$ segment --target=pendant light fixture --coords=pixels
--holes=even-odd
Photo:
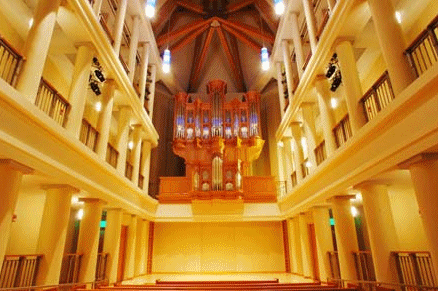
[[[145,13],[148,18],[153,18],[155,14],[155,12],[156,0],[147,0],[147,1],[145,9]]]
[[[284,6],[283,0],[274,0],[275,11],[277,15],[282,15],[284,11],[285,7]]]

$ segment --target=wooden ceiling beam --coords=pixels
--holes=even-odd
[[[197,13],[202,15],[206,15],[206,13],[203,8],[203,6],[190,2],[189,2],[185,0],[177,0],[176,3],[176,4],[189,10]]]
[[[168,0],[160,7],[157,13],[156,19],[153,22],[152,27],[155,33],[159,33],[163,28],[165,24],[166,24],[177,7],[176,3],[172,0]]]
[[[201,19],[193,22],[181,28],[174,31],[169,32],[157,38],[157,45],[160,46],[166,43],[176,39],[185,34],[187,34],[194,30],[195,30],[207,24],[211,23],[212,19],[204,20]]]
[[[247,89],[245,81],[243,74],[242,65],[240,57],[239,50],[236,37],[235,36],[228,33],[228,37],[230,41],[231,48],[233,55],[234,58],[238,68],[238,72],[241,77],[242,83],[241,81],[242,92],[248,91],[247,90]]]
[[[188,85],[187,92],[195,92],[193,91],[197,88],[192,87],[192,81],[191,81],[194,77],[196,66],[200,56],[201,46],[202,48],[202,42],[204,39],[202,35],[200,35],[196,38],[195,43],[194,52],[192,62],[192,66],[191,66],[189,83]]]
[[[252,49],[258,53],[260,53],[260,51],[262,47],[258,44],[252,40],[246,37],[246,35],[226,25],[222,25],[223,29],[225,30],[236,37],[241,41],[247,45]]]
[[[185,37],[180,40],[174,45],[172,46],[170,50],[174,53],[178,51],[190,43],[198,36],[208,29],[210,26],[210,24],[205,24],[205,25],[191,34],[186,37]]]
[[[256,2],[255,5],[256,8],[267,25],[272,32],[276,32],[278,27],[277,22],[276,22],[272,19],[270,11],[268,7],[262,3]]]
[[[227,5],[226,9],[227,13],[232,13],[237,11],[257,1],[251,0],[242,0],[242,1],[235,3],[234,3]]]
[[[207,53],[209,47],[213,36],[214,30],[211,26],[208,32],[202,49],[199,58],[196,65],[196,69],[194,70],[194,74],[190,81],[190,87],[194,89],[196,85],[200,75],[201,70],[203,67]]]
[[[273,45],[275,39],[273,35],[265,32],[261,33],[258,29],[246,24],[231,20],[219,19],[219,21],[223,24],[227,25],[245,34],[247,34],[251,37],[257,39],[262,39],[262,40],[267,42],[272,45]]]

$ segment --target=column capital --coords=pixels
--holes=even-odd
[[[77,49],[81,47],[86,47],[94,51],[95,51],[95,47],[93,43],[88,41],[84,42],[78,42],[74,43],[74,47]],[[91,55],[90,57],[92,57]]]
[[[326,81],[327,79],[327,77],[323,74],[320,74],[316,75],[316,76],[314,80],[315,80],[315,83],[323,81]]]
[[[309,107],[314,105],[316,103],[314,102],[302,102],[300,105],[300,107]]]
[[[42,186],[41,184],[41,189],[45,190],[56,189],[65,189],[71,191],[71,193],[79,193],[80,191],[81,190],[77,188],[67,184],[43,184]]]
[[[328,209],[326,210],[330,209],[330,205],[315,205],[311,207],[311,210],[324,209]]]
[[[414,156],[410,158],[399,164],[398,165],[399,168],[404,169],[408,169],[412,166],[416,164],[426,162],[438,160],[438,153],[421,153],[419,154]]]
[[[142,41],[140,42],[139,43],[139,47],[145,47],[150,45],[150,42],[146,41]]]
[[[341,44],[345,42],[347,42],[351,44],[352,45],[354,44],[355,40],[355,38],[353,37],[338,37],[333,43],[333,47],[335,47],[335,48]]]
[[[108,211],[124,211],[124,209],[119,207],[105,207],[105,210]]]
[[[92,204],[101,204],[105,205],[106,203],[107,202],[98,198],[90,198],[84,197],[86,198],[79,198],[79,201],[82,202]]]
[[[364,181],[354,186],[353,188],[359,190],[372,186],[388,186],[389,184],[384,181],[380,180],[366,180],[368,181]]]
[[[35,170],[22,164],[12,159],[0,159],[0,166],[7,167],[13,170],[15,170],[20,172],[23,174],[32,174],[34,171]]]
[[[345,201],[350,200],[355,198],[355,195],[344,194],[346,195],[337,195],[332,197],[326,200],[332,203],[334,203],[338,201]]]

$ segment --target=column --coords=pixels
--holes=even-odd
[[[303,269],[302,250],[301,246],[300,227],[299,220],[298,216],[291,218],[291,226],[292,234],[291,238],[292,244],[293,244],[291,249],[293,253],[292,258],[293,271],[294,273],[299,275],[303,275]]]
[[[0,190],[0,199],[1,203],[0,212],[0,262],[3,262],[9,239],[12,220],[16,205],[23,174],[29,174],[33,172],[33,170],[19,163],[9,159],[0,159]]]
[[[129,72],[128,76],[131,83],[133,83],[135,72],[136,62],[136,58],[138,46],[139,37],[140,23],[140,16],[136,14],[133,18],[132,32],[131,37],[129,54],[128,63]]]
[[[109,281],[109,285],[117,282],[117,278],[118,264],[120,245],[121,231],[122,222],[123,218],[123,213],[121,208],[117,208],[115,209],[107,209],[106,225],[104,238],[103,251],[108,253],[107,266],[106,275]]]
[[[145,101],[147,76],[148,71],[149,55],[150,46],[149,42],[145,42],[143,46],[143,51],[141,67],[141,73],[139,85],[140,95],[140,100],[142,108],[144,108],[144,105]]]
[[[122,38],[123,33],[123,29],[126,13],[128,0],[120,0],[117,9],[117,13],[114,25],[114,34],[113,32],[114,39],[114,43],[113,45],[114,51],[117,57],[119,56]]]
[[[61,1],[57,0],[49,1],[39,0],[36,7],[33,17],[33,24],[27,36],[23,51],[24,57],[26,58],[19,76],[16,88],[20,92],[33,103],[35,101],[44,67],[48,53],[57,17],[57,12]]]
[[[362,96],[362,91],[357,68],[352,43],[347,40],[341,40],[336,47],[336,51],[341,69],[342,79],[342,83],[344,84],[346,104],[348,109],[350,123],[353,136],[366,122],[366,120],[361,106],[359,101]]]
[[[137,225],[137,220],[138,220],[136,215],[130,215],[130,221],[128,225],[128,229],[127,240],[126,250],[124,278],[125,280],[134,278],[134,271],[135,259],[136,247]]]
[[[300,33],[300,29],[298,19],[298,15],[295,11],[290,14],[291,18],[291,21],[292,39],[295,51],[297,67],[298,72],[300,79],[304,71],[303,69],[304,65],[304,56],[301,37]]]
[[[336,145],[333,133],[333,129],[335,125],[334,117],[331,109],[330,98],[330,93],[327,80],[324,75],[318,75],[315,82],[315,87],[317,95],[317,100],[320,113],[320,120],[324,137],[327,156],[330,157],[334,153],[336,149]]]
[[[276,62],[277,77],[278,93],[279,98],[280,110],[281,118],[283,118],[285,111],[285,103],[284,88],[282,82],[283,79],[282,74],[281,62]]]
[[[310,171],[312,172],[317,168],[317,163],[315,153],[315,149],[317,145],[316,142],[316,134],[315,119],[313,113],[313,103],[302,103],[301,106],[302,111],[304,132],[306,137],[307,143],[307,152],[308,160],[310,163]]]
[[[95,280],[96,267],[99,241],[100,227],[100,223],[102,215],[103,201],[95,198],[84,198],[84,214],[80,224],[79,234],[77,248],[77,252],[82,254],[80,269],[78,280],[80,282],[91,282]]]
[[[330,265],[327,253],[334,251],[330,221],[329,211],[328,207],[322,206],[316,206],[312,210],[313,219],[315,230],[317,249],[318,262],[320,274],[320,280],[326,283],[331,276],[330,271]]]
[[[300,213],[298,217],[299,223],[299,227],[301,246],[301,250],[303,266],[303,273],[304,277],[311,278],[313,278],[312,274],[313,274],[312,258],[311,253],[309,238],[309,233],[307,219],[307,214],[305,213]]]
[[[151,143],[147,140],[143,140],[142,145],[142,157],[140,171],[144,179],[143,186],[143,188],[145,195],[148,195],[149,186],[150,166],[151,147]]]
[[[426,236],[428,240],[429,249],[431,253],[433,265],[435,266],[435,276],[438,277],[438,229],[436,226],[437,219],[438,199],[436,192],[438,188],[438,154],[434,153],[424,153],[414,157],[405,163],[405,166],[409,169],[414,187],[421,217]]]
[[[285,178],[286,183],[286,187],[287,189],[291,189],[293,188],[292,184],[292,180],[291,176],[293,172],[293,160],[292,143],[291,145],[292,139],[289,137],[283,137],[283,153],[284,163],[283,161]]]
[[[332,208],[335,224],[335,230],[338,252],[341,278],[347,280],[357,280],[354,259],[352,253],[354,251],[358,251],[358,243],[354,219],[351,213],[351,207],[350,200],[353,196],[346,195],[344,196],[336,196],[331,199],[333,204]]]
[[[106,159],[106,155],[108,144],[110,132],[111,123],[113,106],[114,101],[115,83],[114,79],[107,79],[104,86],[102,94],[102,109],[99,115],[97,126],[97,130],[99,134],[96,152],[101,159],[104,160]]]
[[[355,187],[361,191],[363,199],[363,204],[369,237],[376,278],[376,281],[398,283],[398,277],[395,265],[391,255],[391,251],[399,250],[399,243],[393,218],[391,206],[386,185],[379,185],[371,181],[367,181]]]
[[[133,137],[134,147],[132,151],[131,160],[131,162],[133,166],[133,174],[132,181],[137,187],[138,183],[139,174],[140,166],[140,160],[142,147],[141,142],[142,144],[142,126],[140,125],[136,125],[134,126]]]
[[[300,123],[296,122],[291,124],[291,128],[292,134],[295,144],[294,155],[295,169],[297,177],[297,182],[299,183],[304,179],[303,174],[301,166],[304,160],[304,156],[301,143],[301,137],[302,139]]]
[[[151,66],[151,77],[152,81],[150,87],[150,92],[148,106],[149,111],[149,115],[152,121],[154,105],[155,90],[156,76],[156,66],[157,65],[153,64]]]
[[[312,0],[303,0],[303,8],[304,10],[307,27],[312,54],[315,54],[316,49],[317,45],[316,32],[316,25],[315,16],[314,14]]]
[[[277,145],[277,149],[278,175],[278,181],[280,182],[284,182],[284,193],[281,194],[287,195],[288,190],[292,190],[287,188],[287,180],[285,174],[285,170],[284,155],[283,151],[284,147],[284,142],[282,146]],[[280,187],[282,187],[281,184]]]
[[[121,175],[125,176],[126,161],[127,157],[127,150],[129,134],[131,111],[130,107],[124,106],[120,109],[118,124],[118,135],[116,141],[116,146],[119,154],[118,157],[117,169]]]
[[[292,99],[294,87],[293,73],[292,68],[291,59],[291,55],[289,45],[289,41],[287,40],[282,40],[283,64],[284,63],[286,75],[289,103],[291,104],[292,103]]]
[[[328,6],[330,11],[330,15],[332,14],[334,9],[336,5],[336,0],[327,0]]]
[[[87,98],[87,94],[89,83],[89,77],[92,63],[93,51],[90,44],[85,44],[78,47],[72,79],[69,94],[70,112],[67,120],[66,129],[70,131],[76,138],[79,138],[83,116]]]
[[[149,222],[143,219],[139,219],[137,223],[136,248],[135,246],[135,261],[134,276],[137,277],[146,274],[146,268],[148,241],[147,239],[149,230]]]
[[[94,14],[95,12],[96,18],[98,18],[99,20],[101,8],[103,1],[104,0],[95,0],[94,3],[93,8]]]
[[[411,68],[407,59],[404,54],[406,47],[403,34],[401,27],[397,22],[395,16],[395,10],[391,0],[368,0],[368,2],[371,12],[374,25],[381,49],[383,57],[387,66],[393,89],[396,96],[413,81],[413,76]]]
[[[64,252],[65,243],[69,220],[71,204],[71,197],[73,193],[79,192],[79,189],[66,185],[43,185],[42,188],[46,190],[46,197],[41,224],[37,246],[37,253],[44,255],[39,265],[38,274],[36,284],[37,286],[48,285],[55,285],[59,284],[59,280]]]

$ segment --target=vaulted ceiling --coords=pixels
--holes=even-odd
[[[273,2],[268,0],[158,0],[156,17],[152,20],[153,29],[161,54],[167,47],[172,53],[172,71],[183,88],[190,92],[202,92],[204,81],[217,78],[229,80],[233,83],[231,87],[237,92],[246,91],[260,67],[260,49],[265,45],[270,51],[273,45],[278,24],[278,18],[274,12]]]

